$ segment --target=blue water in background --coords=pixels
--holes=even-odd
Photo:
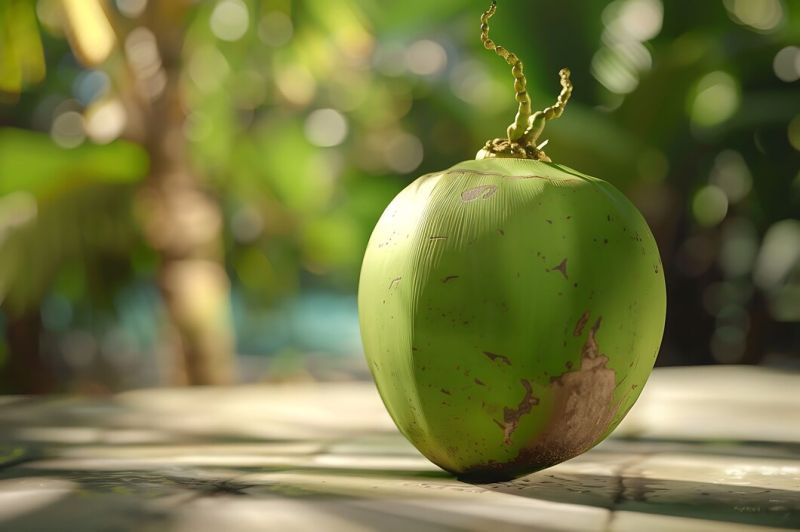
[[[262,353],[273,353],[286,349],[293,349],[303,352],[327,353],[333,356],[361,356],[362,351],[359,329],[356,299],[355,295],[326,292],[306,292],[271,309],[258,310],[247,307],[239,291],[234,291],[232,301],[234,320],[237,336],[237,352],[249,354]]]
[[[255,306],[238,285],[232,288],[231,308],[236,338],[237,363],[242,381],[249,382],[288,378],[299,373],[303,376],[317,379],[368,378],[359,332],[356,295],[316,289],[308,289],[293,297],[277,302],[271,306]],[[157,385],[165,382],[168,364],[161,345],[163,334],[163,310],[157,288],[148,280],[140,280],[122,289],[116,294],[111,308],[101,312],[86,302],[74,301],[56,293],[50,294],[43,303],[41,311],[47,355],[56,371],[67,381],[96,374],[99,367],[116,374],[111,380],[119,384],[114,389]]]

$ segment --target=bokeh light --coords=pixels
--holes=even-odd
[[[239,40],[247,32],[249,24],[249,13],[247,5],[241,0],[219,0],[215,6],[210,17],[210,26],[213,33],[216,37],[222,40],[231,42]]]
[[[166,84],[166,75],[162,67],[162,63],[155,36],[152,31],[142,25],[131,31],[125,40],[124,46],[126,55],[137,80],[137,87],[144,96],[150,99],[154,99],[160,95]]]
[[[505,87],[489,74],[484,63],[474,60],[464,60],[455,65],[450,72],[449,81],[451,89],[454,95],[470,105],[493,109],[502,108],[503,104],[501,96]]]
[[[405,60],[407,69],[412,73],[423,76],[430,76],[435,75],[443,71],[447,65],[447,55],[445,49],[437,42],[425,39],[412,43],[408,48],[405,54]]]
[[[36,16],[41,24],[50,34],[54,35],[63,36],[64,25],[63,20],[64,12],[58,0],[38,0],[36,3]]]
[[[293,35],[293,25],[289,16],[280,11],[270,11],[263,16],[259,22],[258,29],[258,35],[261,41],[272,47],[280,47],[286,45],[291,39]]]
[[[787,131],[788,140],[792,147],[798,151],[800,151],[800,114],[799,114],[793,118],[789,124]]]
[[[310,113],[305,123],[305,130],[306,136],[311,143],[317,146],[324,147],[330,147],[339,145],[345,140],[348,130],[348,126],[346,118],[341,113],[334,109],[319,109]]]
[[[218,48],[212,45],[204,45],[196,49],[191,56],[188,63],[188,74],[193,83],[203,92],[208,93],[212,92],[218,89],[229,72],[230,68],[224,55],[220,52]]]
[[[748,195],[752,188],[752,177],[748,167],[742,156],[738,152],[731,150],[726,150],[717,155],[714,162],[709,179],[710,183],[718,187],[725,192],[728,199],[731,203],[737,203],[741,201]]]
[[[726,216],[728,209],[728,199],[723,190],[715,185],[707,185],[696,192],[692,201],[692,211],[695,219],[700,225],[707,226],[713,226],[719,224]]]
[[[422,162],[424,155],[424,151],[422,143],[416,136],[405,132],[398,131],[388,136],[386,140],[386,144],[384,155],[387,166],[392,170],[399,173],[407,173],[416,169]]]
[[[603,12],[603,21],[606,27],[607,34],[615,40],[631,40],[642,42],[652,39],[658,35],[661,30],[663,21],[663,5],[661,0],[616,0],[608,5]]]
[[[83,117],[79,112],[70,110],[58,114],[54,119],[50,130],[50,134],[55,143],[64,148],[74,148],[82,144],[86,137]]]
[[[592,58],[591,69],[592,75],[607,89],[613,93],[623,95],[630,93],[638,86],[641,73],[652,69],[652,55],[644,43],[657,36],[661,30],[663,21],[663,6],[660,0],[615,0],[604,9],[602,15],[604,26],[602,37],[602,45]]]
[[[758,250],[759,245],[757,232],[753,223],[744,217],[729,218],[724,225],[722,235],[722,242],[719,259],[721,268],[724,274],[730,278],[747,275],[751,272]]]
[[[129,18],[136,18],[142,15],[147,7],[148,0],[115,0],[116,7],[122,14]]]
[[[373,55],[373,63],[376,69],[384,75],[393,77],[402,75],[406,71],[405,50],[404,44],[399,42],[392,41],[380,43]]]
[[[781,0],[722,0],[731,18],[736,22],[757,31],[764,32],[769,32],[776,29],[783,20],[784,14],[784,7]]]
[[[38,209],[36,198],[31,194],[27,192],[19,191],[0,197],[0,242],[2,241],[6,233],[11,230],[20,227],[33,221],[37,217]]]
[[[251,205],[247,205],[237,210],[233,215],[230,222],[232,235],[240,242],[247,243],[255,241],[263,233],[264,225],[264,219],[259,209]]]
[[[726,72],[720,71],[713,71],[702,77],[696,84],[689,106],[689,112],[692,122],[698,126],[707,127],[715,126],[729,119],[737,110],[740,104],[740,90],[736,79]]]
[[[759,287],[766,289],[772,289],[778,286],[787,279],[792,269],[800,265],[800,220],[788,219],[776,223],[769,228],[765,235],[757,260],[754,276],[754,280]]]
[[[125,51],[132,66],[139,76],[145,78],[149,77],[156,73],[161,67],[161,60],[159,54],[155,36],[150,30],[142,26],[132,30],[126,39],[125,44]]]
[[[773,68],[776,76],[783,81],[789,83],[796,81],[800,78],[800,47],[794,46],[787,46],[778,51],[775,56],[773,62]]]
[[[126,125],[127,119],[126,112],[123,104],[117,99],[108,99],[96,102],[86,109],[84,117],[84,125],[87,135],[96,143],[101,144],[105,144],[114,140],[121,135]]]
[[[316,93],[317,86],[316,81],[307,68],[301,65],[293,64],[290,64],[279,67],[275,74],[275,79],[277,87],[281,94],[287,102],[300,106],[308,105],[313,99]]]
[[[99,70],[87,70],[76,77],[73,86],[73,94],[77,101],[83,105],[88,105],[94,100],[106,94],[110,86],[110,80],[106,73]]]

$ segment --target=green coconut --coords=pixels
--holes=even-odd
[[[662,338],[666,306],[663,271],[656,243],[643,217],[626,197],[607,182],[554,163],[535,145],[546,121],[561,115],[572,89],[567,69],[561,71],[562,91],[556,104],[531,115],[521,61],[488,39],[488,18],[494,13],[494,5],[482,17],[482,42],[512,64],[520,110],[505,139],[489,141],[475,159],[417,179],[400,193],[385,210],[371,236],[362,266],[358,301],[362,337],[368,364],[384,403],[401,433],[434,464],[463,478],[481,481],[508,479],[542,469],[579,455],[600,442],[615,428],[635,402],[651,372]]]

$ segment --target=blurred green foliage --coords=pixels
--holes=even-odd
[[[374,223],[390,199],[416,176],[471,158],[485,140],[503,133],[515,110],[510,72],[504,62],[482,50],[477,33],[483,2],[342,0],[222,0],[198,3],[178,23],[187,30],[177,69],[187,108],[184,135],[194,167],[221,204],[224,215],[225,263],[232,282],[239,351],[250,355],[310,351],[357,352],[354,295],[362,253]],[[558,69],[569,65],[576,90],[564,117],[548,126],[548,153],[553,160],[609,181],[624,190],[643,211],[659,241],[668,278],[670,307],[662,363],[789,361],[800,349],[800,52],[800,8],[787,0],[717,0],[705,2],[645,0],[530,2],[504,0],[493,22],[493,38],[523,58],[535,108],[551,102],[558,90]],[[0,297],[4,308],[34,308],[60,327],[45,330],[52,360],[64,359],[73,330],[89,331],[98,359],[109,349],[145,353],[151,346],[130,338],[153,337],[159,297],[129,295],[152,291],[153,255],[138,230],[136,191],[148,172],[140,118],[131,102],[159,88],[158,57],[152,55],[153,37],[140,24],[146,0],[100,2],[113,21],[114,49],[90,67],[91,37],[108,42],[103,32],[71,34],[61,10],[74,2],[13,0],[3,3],[0,18],[0,90],[2,94],[0,142]],[[327,318],[341,325],[325,342],[302,333]],[[291,306],[310,299],[331,312],[321,315],[310,305]],[[326,293],[340,302],[312,299]]]
[[[29,131],[8,128],[0,131],[0,172],[4,177],[0,185],[0,194],[5,195],[15,192],[27,192],[39,200],[58,195],[60,191],[75,187],[96,185],[133,183],[144,178],[147,172],[147,158],[142,149],[135,144],[119,141],[102,147],[86,143],[71,149],[60,149],[48,137]]]

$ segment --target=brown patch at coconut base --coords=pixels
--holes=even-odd
[[[533,442],[523,448],[516,461],[546,467],[573,457],[591,448],[607,429],[618,407],[613,401],[613,396],[616,385],[616,373],[607,367],[608,357],[600,352],[596,337],[603,318],[598,318],[590,330],[587,339],[582,348],[580,368],[563,374],[552,381],[551,385],[554,398],[554,404],[549,423]]]
[[[504,438],[504,444],[508,446],[512,444],[511,437],[518,426],[522,416],[531,412],[532,408],[539,403],[539,399],[532,395],[533,391],[530,382],[523,378],[520,382],[525,390],[525,394],[517,407],[513,409],[506,407],[504,409],[502,422],[494,420],[497,425],[503,430]]]
[[[505,463],[494,461],[472,467],[458,475],[464,480],[476,482],[491,482],[510,479],[557,464],[587,451],[601,438],[608,428],[619,406],[619,402],[612,401],[617,380],[615,371],[607,367],[608,357],[601,353],[596,337],[603,318],[599,317],[590,329],[586,340],[582,347],[580,367],[551,379],[553,402],[548,424],[529,442],[523,446],[516,457]]]

